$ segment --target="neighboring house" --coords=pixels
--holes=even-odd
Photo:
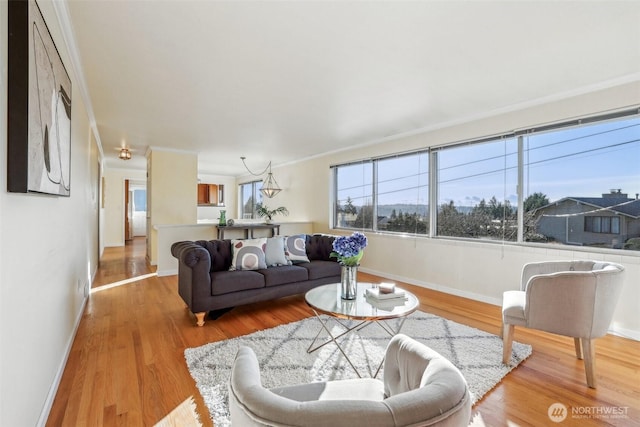
[[[628,239],[640,236],[640,201],[637,194],[635,200],[619,190],[612,190],[601,197],[566,197],[534,210],[536,221],[536,232],[561,243],[575,245],[621,248]]]

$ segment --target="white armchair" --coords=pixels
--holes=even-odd
[[[469,425],[471,412],[471,400],[465,379],[453,364],[433,350],[400,333],[391,339],[387,348],[384,366],[384,382],[373,378],[310,383],[274,389],[262,388],[258,361],[253,351],[248,347],[240,347],[234,362],[229,387],[229,402],[232,426],[270,426],[341,427],[445,426],[450,427]]]
[[[577,359],[584,359],[587,383],[589,387],[596,388],[595,367],[595,346],[591,340],[606,335],[622,288],[624,267],[613,262],[581,261],[551,261],[526,264],[523,268],[520,291],[508,291],[504,293],[502,310],[503,326],[503,363],[510,364],[514,326],[523,326],[574,338]]]

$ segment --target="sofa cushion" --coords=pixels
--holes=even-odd
[[[285,244],[285,249],[287,258],[293,263],[309,262],[309,259],[306,253],[306,235],[302,234],[300,235],[296,235],[288,236],[284,238]]]
[[[298,265],[305,268],[308,270],[308,280],[320,279],[333,276],[340,276],[341,272],[341,265],[334,261],[324,261],[319,260],[308,263],[303,263]]]
[[[308,270],[300,266],[295,266],[286,266],[272,267],[257,271],[264,276],[265,283],[265,287],[276,286],[290,283],[306,281],[308,278]]]
[[[336,260],[335,258],[331,258],[330,255],[333,250],[333,243],[335,236],[316,234],[307,236],[306,243],[306,251],[309,261],[318,260],[323,260],[325,261]]]
[[[229,293],[251,289],[257,289],[265,287],[265,279],[263,275],[255,271],[247,271],[238,270],[236,271],[224,271],[214,272],[210,274],[211,278],[211,294],[215,296]]]
[[[267,238],[265,252],[265,260],[267,267],[281,266],[290,264],[285,255],[284,238],[281,236],[274,236],[276,237]]]
[[[233,258],[229,271],[240,270],[255,270],[267,268],[265,257],[266,238],[260,238],[256,239],[235,239],[231,241],[231,245],[233,253]]]

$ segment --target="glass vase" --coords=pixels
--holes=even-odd
[[[341,269],[341,298],[347,300],[353,300],[356,298],[357,282],[357,266],[345,266],[343,265]]]

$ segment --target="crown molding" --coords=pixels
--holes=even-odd
[[[60,26],[64,42],[70,58],[76,85],[79,86],[79,90],[85,106],[91,128],[97,143],[101,158],[104,158],[104,152],[97,126],[95,116],[84,73],[80,54],[76,42],[75,35],[66,0],[56,0],[52,2],[54,10]]]

